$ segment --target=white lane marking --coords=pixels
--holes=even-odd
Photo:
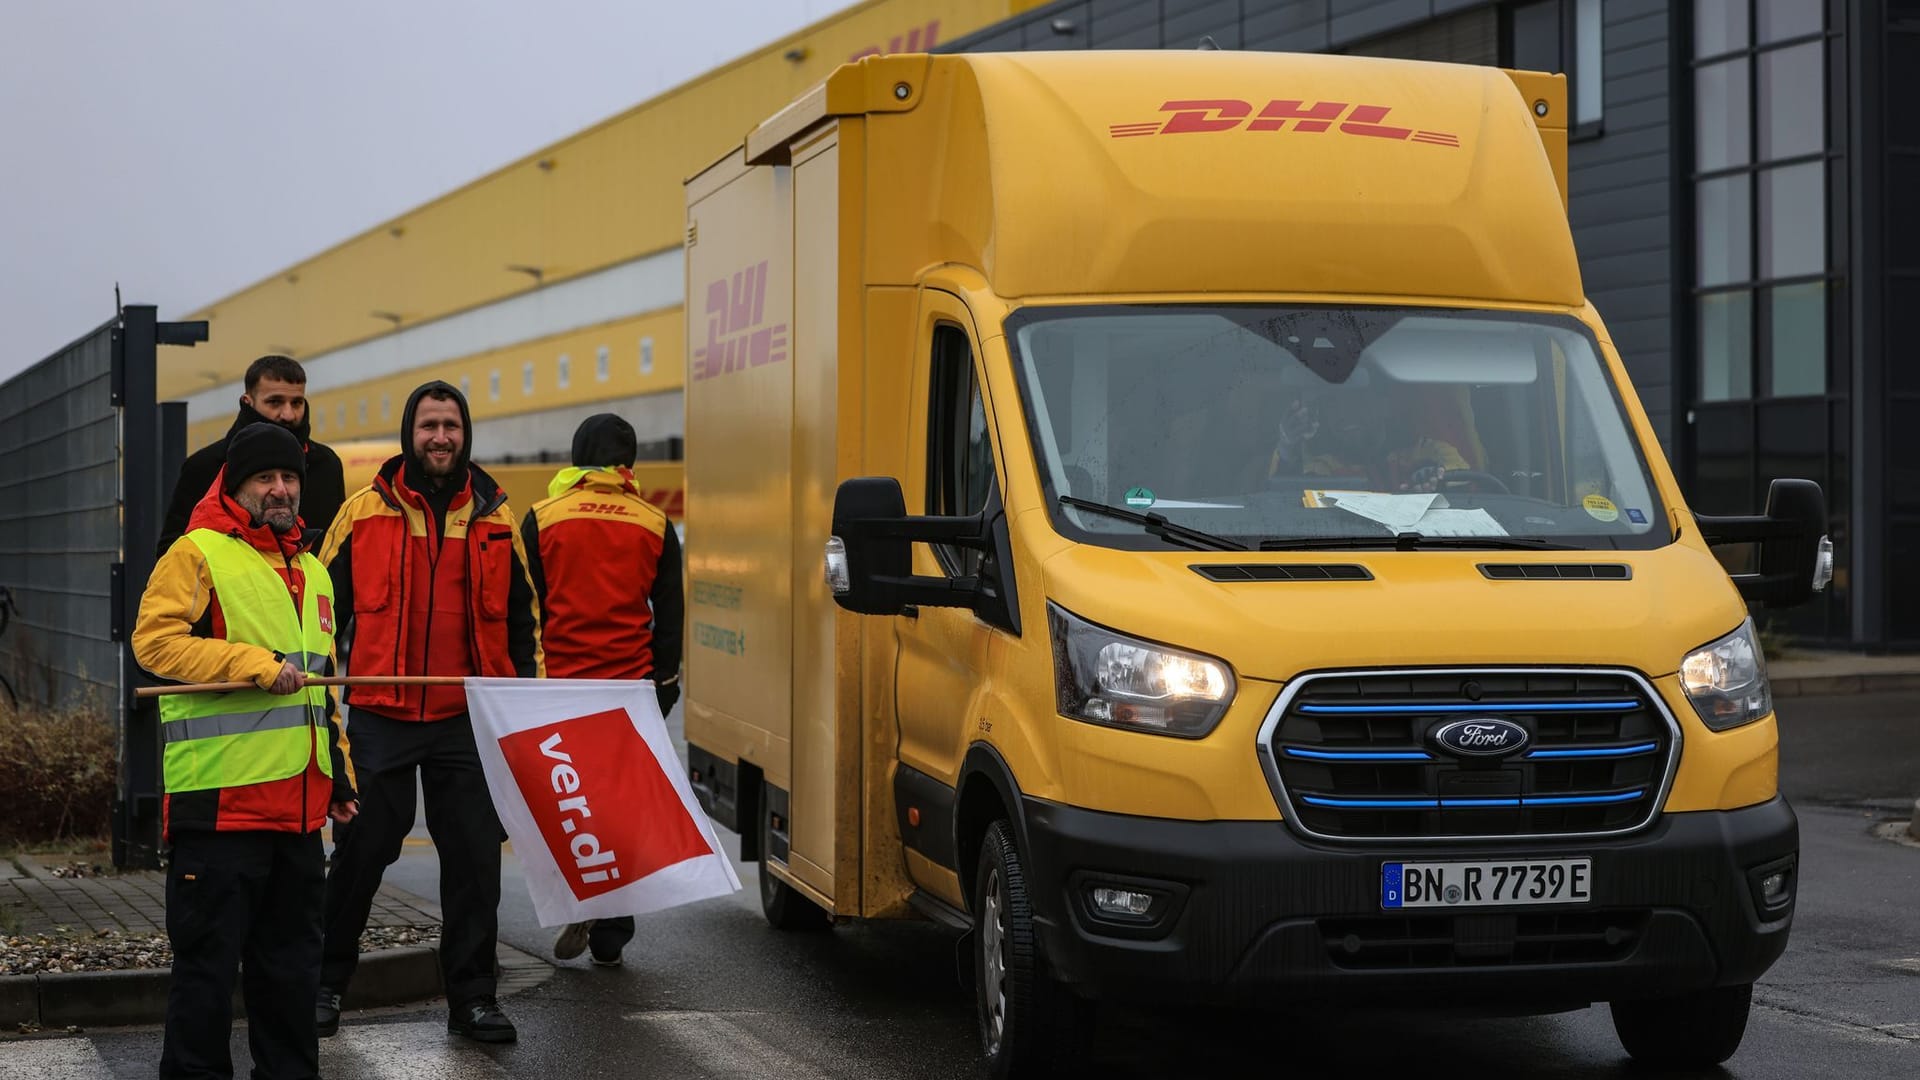
[[[1889,1043],[1908,1045],[1920,1040],[1920,1024],[1900,1024],[1876,1026],[1794,1005],[1778,1000],[1764,1000],[1757,992],[1752,1005],[1778,1015],[1790,1023],[1802,1023],[1832,1032],[1855,1041],[1884,1046]]]
[[[448,1080],[452,1078],[506,1078],[508,1074],[483,1046],[447,1032],[444,1019],[390,1024],[344,1024],[336,1036],[320,1040],[321,1075],[365,1077],[369,1080]]]
[[[630,1013],[626,1018],[649,1027],[658,1036],[676,1046],[706,1076],[728,1080],[762,1080],[771,1076],[785,1080],[831,1080],[830,1076],[753,1033],[734,1019],[758,1014],[685,1011]]]
[[[78,1038],[36,1039],[0,1043],[0,1080],[112,1080],[113,1074],[101,1058],[90,1039]]]

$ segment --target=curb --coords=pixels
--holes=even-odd
[[[170,973],[166,968],[122,971],[84,972],[0,977],[0,1026],[11,1028],[24,1022],[48,1029],[156,1024],[164,1022]],[[362,955],[353,985],[343,1004],[352,1009],[401,1004],[437,997],[442,992],[437,951],[424,945],[371,951]],[[236,1020],[246,1014],[238,989],[233,1002]]]
[[[1773,697],[1822,696],[1885,692],[1920,691],[1920,673],[1870,673],[1862,674],[1826,675],[1785,678],[1770,680]]]

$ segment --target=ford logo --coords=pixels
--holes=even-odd
[[[1441,726],[1431,733],[1432,741],[1441,749],[1456,756],[1489,757],[1506,755],[1524,749],[1531,740],[1527,730],[1519,724],[1501,719],[1485,718],[1454,721]]]

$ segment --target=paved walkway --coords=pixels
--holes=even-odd
[[[1920,691],[1920,655],[1874,655],[1804,651],[1795,650],[1778,659],[1769,659],[1768,672],[1775,697],[1782,697],[1871,692]]]
[[[104,853],[97,856],[49,855],[23,855],[0,860],[0,935],[82,934],[109,931],[119,934],[165,934],[165,874],[161,871],[114,871]],[[441,919],[437,907],[418,897],[384,885],[376,896],[369,927],[437,927]]]

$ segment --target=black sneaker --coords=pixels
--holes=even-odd
[[[342,993],[322,985],[318,992],[315,1017],[317,1036],[323,1038],[333,1036],[338,1032],[342,998]]]
[[[591,954],[591,962],[595,967],[614,968],[619,968],[623,966],[622,952],[618,950],[605,953],[595,948]]]
[[[480,1042],[497,1043],[513,1042],[517,1040],[517,1030],[501,1009],[493,996],[473,999],[453,1009],[449,1014],[448,1031]]]

